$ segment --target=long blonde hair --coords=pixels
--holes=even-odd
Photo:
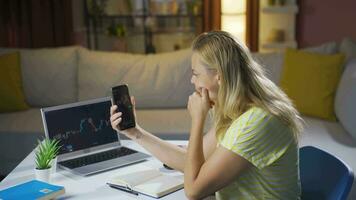
[[[194,41],[192,45],[193,52],[197,52],[208,67],[216,70],[221,76],[220,81],[221,81],[217,97],[217,102],[214,107],[213,118],[217,134],[224,133],[231,124],[231,123],[252,106],[260,107],[275,116],[290,127],[296,139],[302,130],[302,119],[290,100],[282,90],[266,77],[262,68],[252,57],[248,49],[243,45],[232,37],[229,33],[222,31],[213,31],[199,35]]]

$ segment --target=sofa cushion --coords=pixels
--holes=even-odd
[[[19,52],[11,53],[0,55],[0,112],[4,112],[17,111],[25,110],[29,108],[25,100],[23,89],[21,74],[20,57]]]
[[[60,48],[28,49],[21,50],[21,60],[24,88],[27,102],[32,106],[39,107],[50,106],[74,102],[77,100],[77,47],[64,47]]]
[[[135,96],[136,102],[138,108],[172,108],[185,107],[189,96],[193,90],[193,86],[190,82],[191,74],[190,60],[191,56],[191,50],[183,50],[174,52],[151,55],[138,55],[122,53],[91,51],[82,48],[79,52],[79,100],[85,100],[107,96],[111,96],[111,87],[125,83],[129,85],[130,95]]]
[[[17,112],[4,113],[0,113],[0,132],[9,133],[13,133],[13,132],[30,134],[33,133],[44,133],[43,127],[40,110],[37,108],[32,108],[25,111]]]
[[[338,52],[338,44],[335,42],[330,42],[326,43],[316,46],[309,47],[301,49],[301,50],[313,53],[326,54],[334,54]]]
[[[18,52],[21,50],[17,48],[0,48],[0,55],[2,55],[10,53]]]
[[[345,54],[347,62],[351,61],[352,59],[356,59],[356,42],[349,38],[344,38],[340,45],[340,50],[339,48],[340,53],[341,53]]]
[[[285,56],[284,65],[281,81],[281,86],[286,93],[294,102],[299,112],[308,115],[331,120],[335,120],[334,109],[334,100],[335,94],[342,70],[342,67],[344,63],[344,57],[342,54],[326,55],[305,52],[296,50],[288,49]]]
[[[277,52],[273,53],[254,53],[252,54],[255,60],[263,67],[268,78],[276,84],[278,85],[280,81],[280,79],[282,68],[284,57],[284,53],[280,52]]]
[[[335,111],[336,115],[340,122],[351,135],[356,139],[356,125],[355,121],[356,117],[356,59],[352,59],[348,64],[347,63],[339,84],[336,95],[335,100]]]
[[[137,120],[140,125],[145,129],[155,134],[164,135],[170,136],[168,135],[182,134],[187,135],[190,130],[190,119],[189,113],[187,109],[145,109],[141,110],[137,110]],[[44,133],[40,110],[36,108],[33,108],[28,110],[19,112],[4,113],[0,113],[0,132],[7,133],[21,133],[23,134]],[[207,123],[204,130],[206,131],[210,125]],[[211,120],[208,118],[208,122]]]
[[[137,110],[137,119],[140,126],[152,133],[162,135],[182,134],[189,135],[190,129],[191,119],[189,113],[187,109],[145,109],[141,110]],[[211,125],[211,119],[209,115],[207,121],[204,127],[204,131],[208,131],[208,130]]]

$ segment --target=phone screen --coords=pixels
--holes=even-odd
[[[113,87],[112,90],[113,103],[118,106],[118,107],[117,111],[122,112],[122,120],[119,125],[120,130],[124,130],[130,128],[135,127],[135,119],[133,111],[133,108],[130,97],[128,87],[127,85],[118,85],[120,86]]]

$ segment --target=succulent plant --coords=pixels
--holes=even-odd
[[[61,146],[59,144],[59,140],[53,139],[49,139],[47,138],[42,141],[38,140],[38,147],[36,151],[35,156],[36,169],[47,169],[51,168],[51,162],[58,154],[59,150]]]

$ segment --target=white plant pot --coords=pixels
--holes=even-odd
[[[51,164],[51,169],[50,167],[51,171],[51,175],[52,174],[56,173],[57,165],[57,157],[53,158],[55,159],[52,159]]]
[[[35,169],[35,175],[36,179],[44,182],[50,182],[50,180],[51,168],[47,169]]]

